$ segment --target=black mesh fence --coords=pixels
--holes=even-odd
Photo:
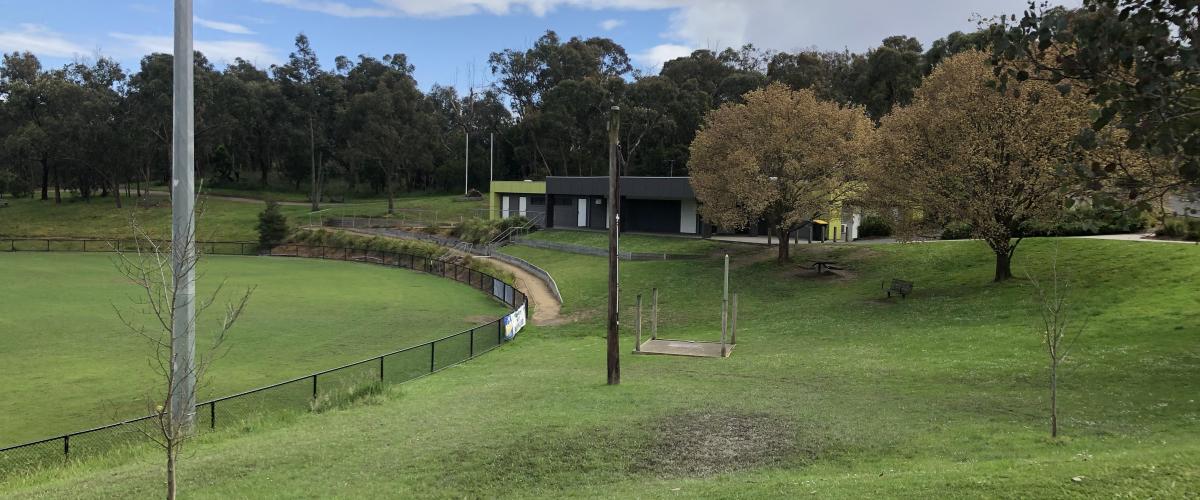
[[[465,361],[497,347],[506,342],[503,318],[440,339],[254,390],[198,403],[194,423],[198,432],[243,426],[264,415],[285,412],[311,412],[346,404],[377,391],[385,384],[408,381]],[[217,255],[260,255],[313,258],[362,262],[426,272],[468,284],[503,302],[515,311],[526,305],[526,296],[502,280],[463,265],[422,256],[367,249],[297,245],[282,245],[262,253],[254,242],[218,242],[197,242],[198,252]],[[152,415],[140,418],[0,449],[0,478],[16,471],[57,465],[72,460],[106,454],[162,440],[157,417]],[[0,252],[105,252],[134,251],[151,243],[117,240],[0,239]],[[152,242],[162,246],[168,242]]]

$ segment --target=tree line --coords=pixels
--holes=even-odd
[[[494,84],[465,89],[436,85],[422,92],[405,55],[336,57],[331,66],[323,65],[303,33],[285,63],[262,69],[241,58],[220,69],[197,52],[195,61],[197,174],[206,185],[308,192],[315,208],[320,201],[364,194],[389,196],[408,191],[451,191],[463,188],[464,162],[469,162],[469,186],[486,189],[490,157],[494,157],[496,178],[538,178],[548,175],[592,175],[606,172],[606,111],[616,104],[622,108],[620,164],[626,175],[688,175],[689,147],[706,113],[775,81],[793,88],[807,88],[832,101],[863,106],[874,120],[910,100],[920,81],[945,55],[984,44],[986,33],[953,33],[925,50],[915,38],[894,35],[866,53],[823,51],[774,52],[747,45],[738,49],[702,50],[665,63],[657,75],[635,71],[624,48],[609,38],[562,38],[548,31],[529,48],[498,50],[488,60]],[[109,197],[120,207],[123,193],[140,195],[170,179],[172,55],[157,53],[145,56],[134,73],[107,57],[47,69],[31,52],[5,53],[0,70],[0,192],[61,202],[66,191],[83,198]]]

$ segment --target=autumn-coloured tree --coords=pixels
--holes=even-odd
[[[692,186],[700,203],[699,211],[706,220],[726,228],[743,228],[764,218],[780,237],[778,259],[783,262],[789,259],[787,235],[805,222],[826,214],[849,195],[863,160],[863,147],[872,131],[872,123],[861,107],[844,107],[836,103],[817,99],[811,90],[794,91],[781,84],[773,85],[744,94],[744,104],[730,103],[708,114],[692,145],[689,166]]]
[[[1011,261],[1024,227],[1053,220],[1072,198],[1069,168],[1085,160],[1085,152],[1074,143],[1081,129],[1088,127],[1089,102],[1081,96],[1043,81],[1029,80],[1012,85],[1003,93],[990,84],[993,77],[987,54],[971,50],[946,59],[925,78],[910,106],[896,109],[882,120],[872,152],[872,166],[868,175],[871,198],[895,218],[894,225],[900,237],[913,237],[921,228],[953,222],[970,224],[975,236],[985,241],[996,255],[994,281],[1012,278]]]

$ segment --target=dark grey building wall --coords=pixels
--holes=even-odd
[[[695,199],[695,194],[691,187],[689,177],[629,177],[621,176],[620,195],[629,198],[678,199]],[[552,176],[546,178],[547,188],[547,193],[557,194],[600,196],[608,196],[609,177],[560,177]]]

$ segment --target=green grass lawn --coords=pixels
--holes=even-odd
[[[798,248],[797,262],[824,256],[848,267],[844,278],[814,277],[794,264],[776,265],[769,249],[734,256],[733,290],[740,294],[739,346],[727,360],[630,355],[632,294],[662,288],[661,333],[670,338],[713,340],[719,337],[719,260],[623,263],[622,386],[604,386],[604,259],[521,247],[505,248],[554,274],[574,322],[555,327],[533,327],[495,353],[427,378],[387,389],[382,396],[354,408],[256,424],[203,437],[181,465],[182,493],[194,497],[546,497],[671,498],[920,497],[1189,497],[1200,493],[1200,293],[1200,252],[1193,246],[1076,239],[1031,239],[1022,244],[1015,261],[1015,273],[1045,274],[1057,244],[1061,268],[1076,280],[1076,310],[1088,327],[1064,369],[1060,396],[1063,439],[1048,439],[1045,355],[1033,330],[1035,305],[1025,279],[992,285],[992,256],[980,242],[941,242],[904,245],[817,245]],[[80,463],[10,480],[0,494],[20,498],[153,496],[161,493],[162,461],[148,448],[134,457]],[[883,300],[879,282],[895,277],[914,280],[916,292],[907,299]]]
[[[171,204],[167,197],[152,197],[136,206],[129,202],[119,210],[111,200],[93,198],[91,202],[69,198],[57,206],[53,202],[28,199],[11,199],[9,207],[0,209],[0,237],[105,238],[126,237],[132,234],[130,221],[136,219],[138,223],[157,236],[168,237],[170,233]],[[197,239],[204,240],[253,241],[257,239],[256,224],[258,215],[264,208],[263,204],[213,200],[205,200],[197,225]],[[284,206],[282,210],[292,224],[303,224],[308,210],[304,207]]]
[[[200,399],[235,393],[432,340],[499,317],[504,311],[502,305],[468,286],[439,277],[403,270],[351,263],[298,259],[213,256],[202,261],[201,295],[227,277],[226,296],[256,286],[248,308],[227,342],[228,351],[213,365],[209,384],[200,395]],[[4,382],[0,387],[0,447],[147,414],[146,399],[156,380],[149,364],[153,351],[148,343],[128,330],[117,318],[114,307],[149,326],[151,322],[132,301],[140,290],[122,280],[109,255],[62,253],[0,253],[0,361]],[[199,347],[207,346],[220,305],[198,321]]]
[[[706,254],[731,244],[716,241],[691,237],[660,236],[643,234],[623,234],[620,238],[620,251],[625,252],[634,252],[682,254]],[[529,234],[528,239],[570,244],[608,249],[608,233],[603,231],[593,231],[550,229]]]
[[[110,199],[95,199],[88,201],[66,197],[62,205],[30,199],[6,199],[11,206],[0,208],[0,237],[108,238],[131,235],[130,223],[133,218],[155,235],[168,236],[170,231],[170,203],[168,198],[155,196],[135,206],[128,199],[125,208],[118,209]],[[203,211],[197,223],[197,237],[202,240],[223,240],[252,241],[257,239],[256,225],[258,216],[265,204],[202,198]],[[448,223],[478,215],[477,209],[487,208],[486,202],[458,201],[456,195],[416,195],[398,198],[395,204],[398,210],[422,211],[423,215],[436,214],[438,220]],[[386,214],[386,202],[375,201],[359,205],[323,204],[330,215],[359,215],[380,216]],[[309,223],[308,206],[282,206],[282,210],[293,226]]]

